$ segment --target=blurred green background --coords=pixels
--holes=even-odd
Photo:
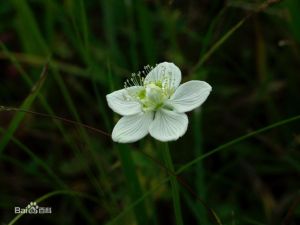
[[[186,166],[180,174],[184,184],[179,183],[181,209],[185,225],[232,224],[264,224],[300,225],[300,151],[300,134],[299,117],[286,121],[300,113],[299,87],[300,83],[300,2],[296,0],[269,1],[249,0],[90,0],[10,0],[0,2],[0,105],[20,108],[57,116],[83,123],[110,133],[118,118],[106,105],[105,95],[122,87],[125,79],[145,66],[165,61],[174,62],[182,71],[184,81],[192,79],[204,80],[211,84],[213,91],[201,109],[189,113],[190,124],[187,134],[178,141],[169,144],[176,171]],[[163,146],[149,136],[135,144],[121,145],[114,144],[109,137],[85,128],[35,114],[0,110],[0,220],[1,224],[151,224],[157,225],[176,224],[169,181],[170,173],[161,165]],[[37,201],[40,206],[52,206],[52,214],[38,215],[25,215],[20,218],[14,213],[14,206],[26,207],[31,201]],[[40,76],[46,63],[50,66],[44,77]],[[194,164],[188,165],[192,160],[197,160]]]

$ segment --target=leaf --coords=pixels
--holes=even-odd
[[[7,131],[1,139],[0,144],[0,154],[2,153],[17,129],[24,118],[26,113],[18,111],[15,115],[10,123],[8,129],[7,127]],[[21,109],[28,110],[34,102],[37,96],[43,85],[44,81],[45,81],[48,70],[48,65],[47,63],[44,67],[39,79],[36,83],[32,88],[31,92],[21,105],[19,108]]]

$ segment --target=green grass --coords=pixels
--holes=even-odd
[[[48,70],[48,66],[45,66],[42,73],[41,74],[39,79],[36,83],[32,88],[31,92],[23,102],[19,108],[26,109],[24,110],[29,109],[34,102],[42,86],[45,81],[47,74]],[[0,153],[2,153],[7,145],[9,141],[17,129],[19,125],[23,119],[26,113],[22,112],[17,112],[17,113],[12,120],[7,130],[1,140],[0,145]]]
[[[197,224],[202,225],[219,224],[284,224],[284,220],[296,225],[300,217],[299,207],[296,203],[299,195],[299,127],[300,113],[299,84],[299,25],[298,0],[266,1],[205,1],[107,0],[93,1],[73,0],[59,1],[13,0],[0,2],[0,106],[8,106],[0,108],[0,221],[5,224],[154,224]],[[107,106],[105,95],[123,87],[124,80],[147,65],[153,65],[163,61],[171,61],[180,67],[184,82],[191,79],[205,80],[212,85],[213,91],[201,109],[188,114],[189,130],[179,141],[168,143],[168,150],[151,138],[147,137],[135,144],[114,144],[109,136],[103,135],[102,131],[110,133],[118,118]],[[13,206],[25,206],[35,200],[42,205],[50,205],[55,213],[51,215],[14,215]]]
[[[183,225],[183,221],[181,209],[180,199],[179,188],[178,183],[176,177],[172,176],[171,176],[170,180],[172,192],[172,196],[174,208],[174,210],[176,225]],[[168,143],[166,143],[165,142],[164,147],[161,151],[162,151],[163,161],[164,159],[167,168],[173,173],[174,173],[174,166],[172,160]]]

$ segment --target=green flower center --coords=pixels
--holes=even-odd
[[[138,100],[142,103],[144,112],[145,111],[154,111],[158,109],[164,105],[165,99],[166,101],[169,97],[169,95],[167,91],[162,87],[161,82],[155,82],[157,83],[152,82],[151,83],[144,85],[144,87],[137,95]]]
[[[146,65],[145,71],[139,72],[137,74],[133,73],[131,78],[127,79],[124,84],[124,88],[128,90],[128,99],[134,99],[138,101],[142,104],[143,111],[157,111],[160,107],[164,107],[168,108],[165,102],[175,91],[173,87],[174,85],[174,81],[170,73],[166,73],[165,70],[161,71],[164,74],[161,76],[161,80],[146,82],[143,76],[149,74],[154,68]],[[138,87],[138,89],[129,89],[132,87]]]

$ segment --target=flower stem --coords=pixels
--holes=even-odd
[[[172,192],[173,203],[175,214],[176,224],[179,225],[183,225],[182,214],[181,212],[180,199],[178,184],[176,177],[172,176],[170,180]],[[173,172],[174,172],[174,168],[172,160],[170,153],[169,147],[168,143],[165,143],[164,146],[162,153],[163,158],[166,164],[166,167],[172,171]]]

